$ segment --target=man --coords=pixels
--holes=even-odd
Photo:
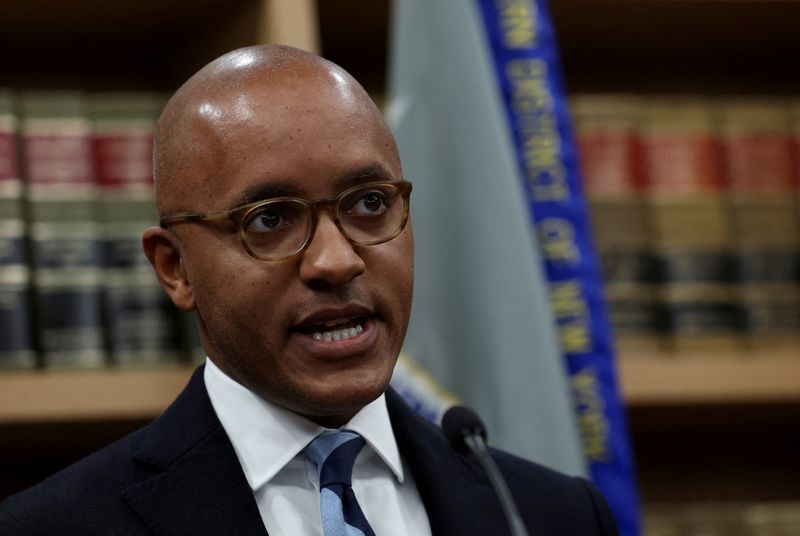
[[[288,47],[258,46],[227,53],[195,74],[169,101],[156,128],[154,162],[160,227],[145,231],[143,246],[166,293],[181,310],[196,312],[207,360],[171,407],[154,423],[0,505],[0,534],[273,534],[366,534],[499,534],[507,531],[506,521],[484,473],[475,461],[451,450],[439,429],[416,416],[387,386],[406,331],[412,298],[413,237],[407,211],[411,184],[404,180],[394,139],[365,91],[342,69],[316,56]],[[494,452],[532,534],[614,534],[616,529],[604,501],[590,485],[500,452]],[[351,446],[352,488],[347,475],[328,487],[326,471],[344,443]],[[326,441],[336,450],[327,458],[317,452]]]

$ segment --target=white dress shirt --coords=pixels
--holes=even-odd
[[[267,402],[223,373],[211,360],[207,358],[204,374],[205,384],[214,409],[232,444],[257,503],[264,524],[270,536],[322,536],[319,485],[316,467],[300,451],[325,428],[280,406]],[[431,535],[427,515],[410,472],[404,469],[391,426],[383,395],[355,415],[344,428],[358,433],[367,441],[354,463],[352,486],[363,512],[376,534],[383,536]]]

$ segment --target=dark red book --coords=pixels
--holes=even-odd
[[[101,231],[98,219],[93,165],[91,153],[91,130],[83,95],[75,92],[25,93],[22,98],[22,133],[24,144],[24,166],[29,202],[38,345],[44,365],[48,367],[96,367],[104,364],[105,353],[101,315],[102,250]]]
[[[736,285],[739,307],[738,318],[743,339],[748,346],[759,348],[797,344],[800,339],[800,283],[797,279],[797,260],[800,253],[800,239],[796,192],[798,188],[789,107],[778,100],[763,97],[726,101],[721,107],[721,128],[728,182],[728,194],[734,231],[734,253]]]
[[[733,234],[725,196],[725,182],[714,111],[710,102],[699,98],[651,99],[643,109],[643,120],[640,128],[645,175],[646,201],[659,290],[657,299],[671,345],[677,348],[726,348],[735,346],[736,320],[736,300],[731,261]]]
[[[657,345],[660,329],[654,298],[653,260],[643,198],[643,183],[638,126],[641,101],[633,95],[578,95],[570,100],[579,149],[584,191],[590,206],[593,235],[600,259],[605,295],[610,312],[617,344],[624,349],[639,350]]]
[[[100,210],[104,241],[103,286],[103,299],[106,336],[111,364],[123,366],[171,362],[181,357],[181,333],[177,324],[177,312],[161,288],[141,248],[142,233],[148,227],[157,224],[153,186],[152,155],[153,128],[162,104],[160,96],[149,93],[111,93],[92,95],[91,105],[93,126],[92,145],[94,164],[100,196]]]

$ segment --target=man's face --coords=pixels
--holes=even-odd
[[[287,261],[267,262],[251,258],[240,242],[234,226],[223,223],[182,224],[173,228],[182,245],[182,265],[192,291],[206,350],[220,369],[263,397],[324,424],[339,425],[383,392],[389,380],[406,331],[412,298],[413,237],[410,224],[393,240],[371,247],[353,247],[337,229],[328,210],[320,209],[315,233],[305,251]],[[227,210],[246,203],[282,194],[313,200],[331,197],[360,182],[403,178],[394,141],[373,109],[340,77],[328,75],[324,82],[299,78],[267,87],[255,83],[242,90],[221,92],[197,105],[198,126],[209,146],[197,152],[199,165],[191,164],[185,201],[196,211]],[[337,331],[361,325],[363,332],[345,340],[326,340]]]

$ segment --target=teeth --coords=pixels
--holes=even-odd
[[[322,322],[325,327],[333,327],[351,322],[353,320],[350,318],[341,318],[343,319],[327,320]]]
[[[362,324],[357,324],[356,327],[320,332],[315,332],[312,336],[315,340],[327,342],[345,340],[356,336],[364,331]]]

